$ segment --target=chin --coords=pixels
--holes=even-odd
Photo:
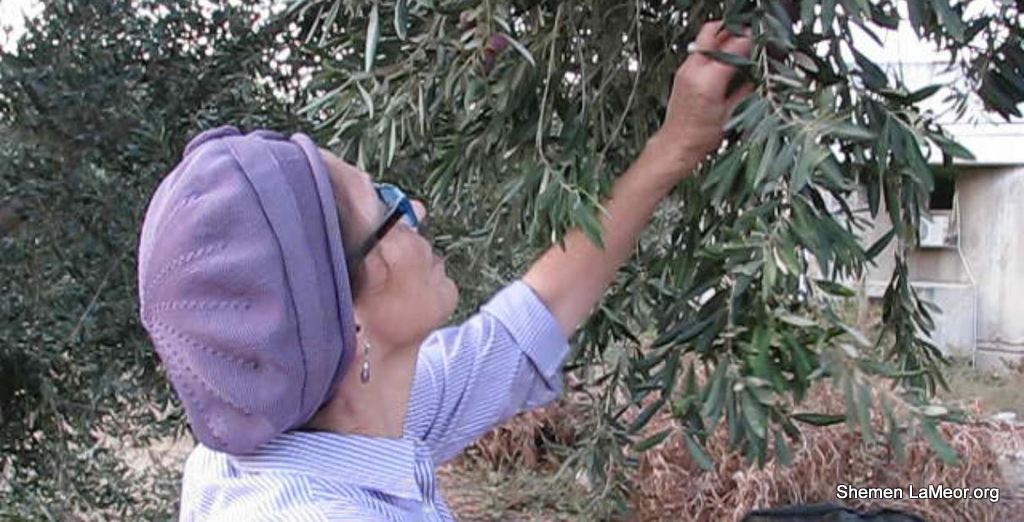
[[[459,296],[459,291],[457,286],[451,278],[446,278],[451,290],[448,299],[448,312],[445,317],[450,317],[454,313],[458,306]]]
[[[444,279],[447,284],[446,294],[443,299],[445,312],[444,317],[445,321],[449,320],[459,306],[459,287],[457,287],[454,280],[450,277],[444,277]]]

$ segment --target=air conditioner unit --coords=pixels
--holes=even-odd
[[[933,211],[930,216],[921,216],[918,233],[920,248],[955,248],[957,243],[957,233],[955,223],[952,222],[950,213],[938,213]]]

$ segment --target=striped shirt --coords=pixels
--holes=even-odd
[[[402,438],[380,438],[321,431],[292,431],[282,434],[252,454],[237,457],[198,445],[188,457],[183,474],[180,521],[397,521],[446,521],[455,520],[437,488],[435,469],[492,428],[520,412],[546,404],[560,396],[562,388],[562,365],[568,353],[568,341],[551,312],[525,283],[517,280],[500,291],[463,324],[434,331],[421,345]]]

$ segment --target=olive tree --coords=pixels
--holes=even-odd
[[[127,457],[144,452],[150,440],[184,433],[186,423],[138,319],[135,260],[139,226],[149,197],[159,181],[179,159],[188,137],[204,128],[225,123],[303,130],[303,121],[293,115],[294,104],[303,103],[300,70],[315,65],[308,57],[284,52],[296,46],[294,32],[283,22],[269,23],[270,13],[262,2],[245,0],[221,8],[190,1],[93,0],[49,2],[17,43],[17,52],[0,54],[0,499],[0,519],[55,520],[165,519],[173,517],[181,478],[176,469],[133,469]]]
[[[702,443],[723,424],[732,444],[760,463],[773,454],[785,462],[800,423],[822,425],[845,422],[868,442],[884,437],[898,458],[906,435],[924,435],[943,459],[957,459],[937,431],[937,424],[960,416],[932,401],[946,360],[929,339],[935,308],[918,296],[909,280],[906,260],[938,170],[969,155],[920,103],[940,92],[960,112],[970,99],[980,99],[986,109],[1008,118],[1024,98],[1024,61],[1017,5],[1006,1],[968,12],[969,2],[954,0],[785,0],[585,2],[482,0],[297,0],[286,15],[302,27],[307,49],[323,60],[312,86],[316,96],[304,109],[324,141],[374,175],[402,181],[428,197],[440,229],[436,240],[447,249],[472,302],[521,271],[538,250],[561,241],[567,229],[578,226],[599,244],[601,199],[661,123],[674,72],[689,51],[687,45],[705,20],[724,18],[728,32],[751,31],[757,43],[751,58],[708,53],[740,69],[757,88],[733,113],[725,146],[701,165],[699,175],[680,183],[597,310],[575,338],[574,364],[597,411],[573,460],[587,465],[593,481],[613,493],[635,452],[659,444],[670,432],[650,433],[643,428],[657,411],[670,408],[695,460],[708,469],[714,466]],[[947,56],[963,82],[912,89],[858,49],[857,42],[903,24]],[[893,243],[896,267],[883,297],[883,329],[871,340],[843,312],[850,286]],[[801,406],[809,387],[824,379],[839,387],[846,396],[847,412],[814,412]],[[872,245],[859,239],[870,218],[886,212],[893,228]],[[870,417],[877,408],[887,421],[879,434]],[[852,206],[857,197],[866,202],[866,213]]]

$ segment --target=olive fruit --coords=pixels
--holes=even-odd
[[[483,50],[483,59],[482,66],[485,74],[489,74],[495,65],[497,56],[509,46],[509,38],[501,34],[494,34],[489,39]]]
[[[488,43],[487,47],[494,50],[496,53],[500,53],[508,47],[509,43],[509,39],[505,35],[501,34],[496,34],[491,36]]]

